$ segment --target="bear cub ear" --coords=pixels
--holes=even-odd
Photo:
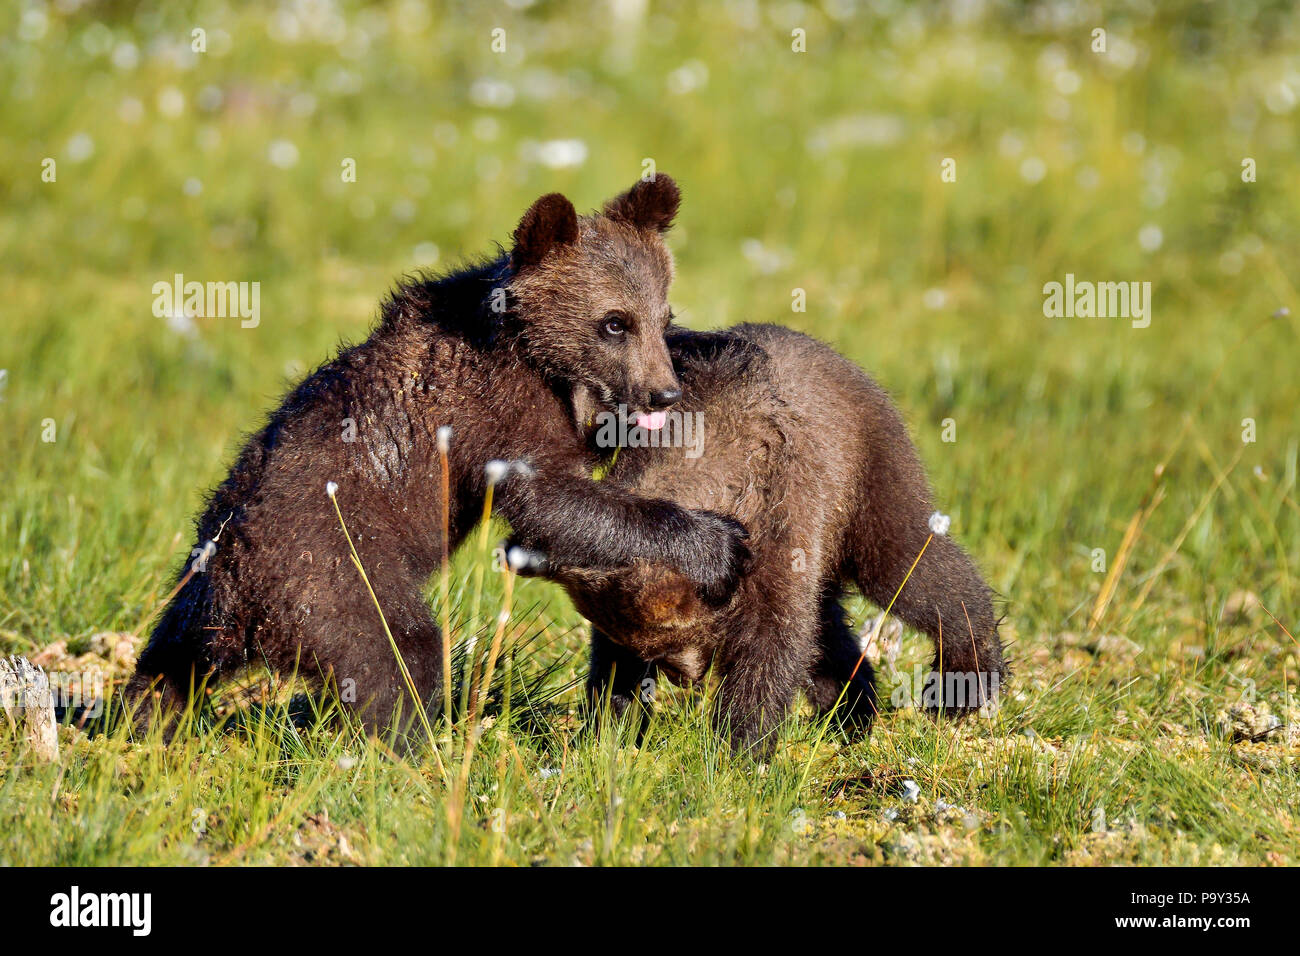
[[[575,243],[579,238],[578,218],[573,204],[562,194],[552,193],[541,197],[527,210],[513,234],[514,246],[511,255],[511,265],[516,271],[536,265],[555,247]]]
[[[679,187],[668,174],[658,173],[653,180],[641,180],[625,193],[611,200],[605,205],[604,213],[608,219],[627,223],[637,228],[665,232],[670,228],[679,208],[681,199]]]

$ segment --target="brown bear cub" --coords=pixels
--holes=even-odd
[[[641,560],[676,569],[711,602],[729,595],[748,557],[744,530],[734,519],[591,481],[594,456],[574,423],[605,407],[624,406],[642,417],[661,412],[681,396],[665,341],[672,260],[661,238],[678,210],[679,192],[671,179],[661,174],[610,202],[601,214],[581,217],[559,193],[542,197],[522,217],[508,255],[441,277],[406,282],[385,303],[380,324],[363,344],[345,349],[298,385],[242,452],[197,522],[196,556],[154,630],[127,690],[146,723],[161,708],[172,714],[194,689],[257,661],[348,689],[369,728],[384,727],[407,692],[379,617],[354,566],[326,488],[330,481],[377,598],[423,702],[436,707],[442,675],[440,633],[422,594],[427,579],[479,520],[486,491],[485,464],[496,459],[520,464],[495,492],[495,506],[517,533],[563,563],[609,569]],[[444,542],[439,428],[450,427],[449,538]]]
[[[608,695],[618,713],[638,699],[645,680],[660,672],[676,682],[698,682],[711,666],[718,683],[716,716],[737,747],[766,752],[800,688],[823,711],[842,697],[846,714],[868,725],[875,709],[872,674],[840,605],[845,586],[853,584],[881,608],[887,605],[925,547],[891,612],[935,640],[935,670],[922,698],[952,711],[974,710],[995,697],[1006,672],[990,591],[972,561],[952,539],[936,534],[926,547],[933,506],[925,472],[898,412],[884,391],[856,366],[808,335],[772,325],[744,325],[712,334],[675,330],[668,339],[684,394],[654,437],[642,428],[628,433],[603,483],[623,491],[733,515],[750,530],[754,565],[725,606],[708,606],[672,568],[642,560],[617,572],[571,565],[551,555],[541,571],[565,585],[579,610],[593,622],[589,695],[594,704]],[[679,440],[691,430],[672,426],[695,422],[704,441]]]

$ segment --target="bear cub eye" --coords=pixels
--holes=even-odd
[[[601,328],[603,333],[609,337],[616,338],[623,336],[627,330],[627,324],[623,316],[617,313],[610,312],[604,317]]]

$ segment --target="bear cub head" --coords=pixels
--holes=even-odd
[[[527,210],[514,234],[510,257],[512,310],[521,323],[523,343],[530,360],[550,379],[570,389],[575,423],[581,429],[590,428],[598,412],[616,413],[645,428],[663,427],[665,410],[682,397],[664,335],[673,316],[666,298],[673,276],[673,260],[661,237],[670,227],[680,205],[680,192],[672,178],[660,173],[653,180],[643,180],[607,204],[600,213],[579,217],[572,203],[560,193],[544,195]]]

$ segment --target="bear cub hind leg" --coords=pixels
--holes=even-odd
[[[631,710],[635,715],[636,741],[640,744],[648,727],[657,679],[657,668],[653,663],[642,660],[631,650],[615,643],[593,625],[591,639],[590,668],[586,685],[587,704],[589,709],[589,726],[592,732],[598,731],[599,718],[608,702],[611,717],[618,720]]]
[[[868,734],[878,710],[873,668],[865,656],[857,636],[849,625],[839,588],[824,594],[822,599],[819,640],[819,655],[810,672],[807,693],[811,704],[823,715],[839,703],[839,712],[845,723],[856,730]]]

